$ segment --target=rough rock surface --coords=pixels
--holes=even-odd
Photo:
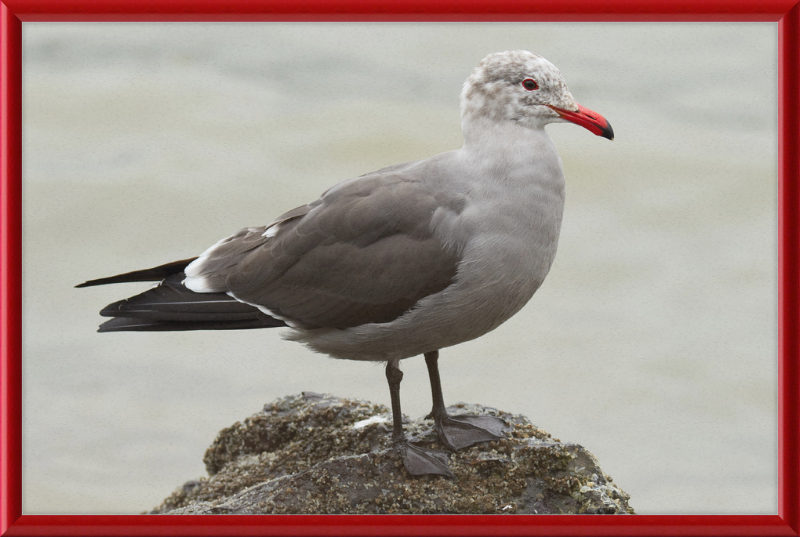
[[[501,417],[508,425],[501,440],[475,445],[449,457],[454,480],[439,476],[412,477],[405,471],[399,454],[391,449],[391,416],[387,408],[365,402],[309,393],[285,397],[266,405],[264,410],[221,431],[203,458],[210,477],[185,483],[150,514],[385,513],[410,513],[555,514],[560,513],[633,514],[628,495],[603,473],[593,455],[580,445],[561,442],[530,423],[529,419],[477,405],[458,404],[448,409],[451,414],[487,414]],[[421,419],[404,424],[408,439],[424,447],[441,450],[430,420]]]

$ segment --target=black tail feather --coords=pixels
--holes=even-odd
[[[185,275],[182,271],[167,276],[159,285],[140,294],[108,305],[99,313],[104,316],[114,318],[100,325],[99,332],[131,331],[173,331],[247,329],[278,327],[287,326],[284,322],[272,317],[255,307],[238,301],[225,293],[196,293],[183,286]],[[128,274],[152,273],[155,269]],[[142,281],[140,280],[118,280],[122,281]]]
[[[286,325],[282,322],[273,320],[272,324],[257,319],[234,321],[200,322],[169,322],[153,321],[141,318],[121,317],[116,317],[100,325],[98,332],[137,331],[182,331],[205,330],[225,330],[266,328]]]
[[[196,293],[183,286],[184,273],[180,272],[167,277],[157,286],[133,297],[116,302],[105,307],[99,314],[106,317],[129,317],[147,319],[154,321],[232,321],[252,319],[260,311],[256,308],[238,301],[225,293]]]
[[[110,277],[87,281],[75,286],[77,288],[108,284],[119,283],[145,281],[160,281],[171,275],[182,271],[193,261],[198,258],[194,258],[177,261],[169,263],[148,269],[130,272]]]

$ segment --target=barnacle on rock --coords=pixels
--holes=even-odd
[[[459,403],[448,410],[455,414],[486,414],[500,417],[509,425],[503,439],[478,445],[449,456],[454,480],[432,475],[413,477],[406,472],[399,455],[391,448],[389,419],[369,419],[389,416],[386,407],[327,395],[306,393],[288,396],[265,405],[264,410],[221,431],[203,458],[210,476],[185,483],[150,514],[217,514],[338,513],[342,514],[421,513],[542,514],[568,513],[634,514],[628,503],[630,497],[603,473],[593,455],[580,445],[559,442],[525,418],[482,406]],[[437,444],[431,421],[422,419],[404,424],[408,437],[427,449]]]

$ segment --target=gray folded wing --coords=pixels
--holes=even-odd
[[[414,306],[420,299],[443,290],[454,281],[460,256],[453,248],[447,248],[431,231],[431,221],[436,211],[461,212],[463,200],[437,192],[400,174],[381,174],[346,182],[328,191],[320,200],[286,213],[269,226],[245,229],[212,247],[186,269],[187,286],[210,292],[226,292],[237,299],[256,306],[295,326],[306,328],[325,327],[345,328],[368,323],[390,322]]]

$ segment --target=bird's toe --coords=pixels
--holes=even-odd
[[[478,443],[497,440],[502,437],[502,431],[506,424],[502,419],[485,415],[462,415],[454,417],[446,416],[436,422],[436,428],[440,442],[453,451],[457,451]]]
[[[448,455],[443,452],[428,450],[421,448],[410,443],[405,440],[395,443],[394,448],[401,454],[404,466],[409,473],[414,476],[425,475],[442,475],[452,479],[455,477],[449,468],[448,459]]]

